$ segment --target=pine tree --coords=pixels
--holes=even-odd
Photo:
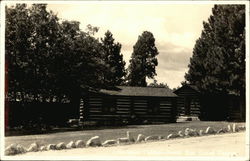
[[[202,23],[204,27],[200,38],[196,42],[193,52],[192,58],[190,59],[189,70],[185,77],[188,82],[197,85],[203,92],[214,93],[222,93],[226,94],[228,93],[243,94],[245,90],[245,5],[215,5],[212,10],[212,14],[207,22]]]
[[[130,60],[130,64],[128,69],[129,73],[128,78],[128,84],[132,86],[147,86],[146,79],[146,77],[151,78],[155,78],[153,77],[157,74],[155,69],[158,64],[158,62],[156,56],[158,55],[158,51],[155,45],[155,39],[152,33],[147,31],[144,31],[141,36],[139,36],[137,41],[133,48],[133,52]]]
[[[115,41],[113,37],[113,34],[109,31],[108,30],[105,34],[105,38],[101,39],[103,51],[104,53],[104,58],[103,56],[104,62],[108,65],[109,73],[108,71],[105,75],[105,81],[107,84],[107,86],[114,86],[121,85],[121,84],[124,80],[125,74],[126,76],[125,65],[125,61],[123,60],[123,56],[121,53],[121,44],[119,43],[115,43]]]

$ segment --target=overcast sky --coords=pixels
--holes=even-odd
[[[156,40],[156,46],[159,52],[158,59],[158,65],[156,69],[157,74],[156,78],[159,83],[167,83],[172,88],[179,86],[180,82],[184,80],[184,75],[188,69],[189,59],[192,55],[192,50],[196,41],[200,35],[202,30],[202,22],[207,20],[211,14],[212,4],[186,4],[188,5],[180,4],[147,4],[143,3],[137,4],[91,4],[49,4],[48,8],[58,15],[59,18],[79,21],[81,29],[85,31],[87,23],[93,26],[101,27],[97,35],[98,37],[102,37],[107,30],[111,31],[116,41],[122,44],[122,53],[126,62],[126,66],[128,66],[130,57],[133,50],[133,46],[143,31],[148,31],[152,32]]]

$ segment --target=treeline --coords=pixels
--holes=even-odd
[[[208,94],[230,94],[239,95],[245,98],[245,74],[246,70],[245,66],[246,64],[245,57],[245,5],[215,5],[212,10],[212,15],[209,17],[208,22],[203,22],[203,29],[200,38],[197,40],[193,50],[193,55],[190,60],[189,69],[185,76],[187,83],[195,84],[203,93]]]
[[[128,69],[125,69],[125,64],[121,50],[122,45],[115,41],[111,32],[107,31],[103,38],[99,39],[94,36],[99,28],[89,25],[84,31],[79,28],[80,22],[74,21],[60,20],[52,11],[48,11],[46,4],[34,4],[29,7],[25,4],[17,4],[14,6],[6,6],[5,59],[6,98],[11,99],[16,99],[29,101],[34,100],[42,102],[63,102],[75,99],[79,102],[79,93],[82,88],[91,88],[95,89],[102,88],[110,88],[119,85],[146,86],[146,77],[152,78],[156,75],[155,68],[157,61],[156,56],[158,52],[155,46],[155,40],[152,33],[147,31],[143,32],[135,45]]]

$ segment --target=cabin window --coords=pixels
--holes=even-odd
[[[103,100],[103,105],[102,112],[105,113],[115,113],[116,111],[116,103],[115,98],[111,97],[104,97]]]
[[[155,100],[149,100],[148,113],[153,113],[151,114],[158,113],[160,109],[159,106],[159,101]]]

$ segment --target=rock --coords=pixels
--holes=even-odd
[[[184,135],[187,136],[188,136],[188,134],[190,130],[191,129],[187,128],[184,130]]]
[[[18,154],[17,151],[17,145],[16,144],[12,144],[6,148],[5,151],[5,155],[13,155]]]
[[[101,141],[99,136],[95,136],[91,138],[87,141],[86,146],[95,146],[93,147],[97,146],[101,146]]]
[[[217,134],[225,133],[224,129],[219,129],[217,132]]]
[[[47,145],[46,151],[47,150],[56,150],[56,144],[51,144]]]
[[[169,134],[167,137],[167,139],[171,139],[173,135],[174,134]]]
[[[26,153],[27,151],[25,148],[20,145],[17,145],[16,147],[18,155],[20,153]]]
[[[231,132],[232,128],[231,130],[231,127],[229,123],[227,127],[227,132]]]
[[[179,137],[179,135],[177,134],[169,134],[167,137],[167,139],[171,139]]]
[[[183,131],[179,131],[177,135],[180,137],[183,137],[184,136],[182,132]]]
[[[190,129],[189,134],[189,136],[198,136],[200,134],[195,130],[197,129]]]
[[[56,146],[56,148],[57,150],[66,149],[66,146],[64,142],[60,142],[62,143],[58,143]]]
[[[118,138],[118,144],[120,144],[129,143],[129,139],[127,138]]]
[[[145,141],[145,135],[141,134],[139,134],[137,138],[136,142],[140,142]]]
[[[85,147],[85,144],[83,140],[77,140],[75,144],[76,148],[81,148]]]
[[[205,134],[215,134],[216,132],[213,128],[209,127],[208,126],[205,132]]]
[[[112,145],[117,144],[117,141],[115,140],[107,140],[101,145],[106,146],[108,146]]]
[[[66,146],[67,149],[76,148],[76,146],[74,142],[72,141],[70,141]]]
[[[37,152],[39,149],[39,145],[36,143],[32,143],[28,149],[26,150],[29,152]]]
[[[223,133],[227,133],[228,132],[226,127],[224,127],[221,129],[225,132]]]
[[[127,133],[127,138],[128,138],[130,142],[135,142],[135,139],[132,137],[130,132],[128,130]]]
[[[5,155],[13,155],[17,154],[26,153],[27,151],[25,148],[20,145],[14,144],[12,144],[6,148],[5,151]]]
[[[240,126],[238,127],[239,131],[244,131],[246,129],[244,125],[242,126]]]
[[[186,128],[184,132],[184,135],[187,136],[197,136],[198,134],[199,133],[195,130],[188,128]]]
[[[205,133],[204,132],[203,130],[199,130],[199,136],[201,136]]]
[[[145,138],[145,141],[148,141],[159,140],[159,136],[149,136]]]
[[[232,127],[232,132],[234,133],[239,131],[238,126],[234,123]]]
[[[39,149],[39,151],[46,151],[47,150],[46,146],[41,146]]]

